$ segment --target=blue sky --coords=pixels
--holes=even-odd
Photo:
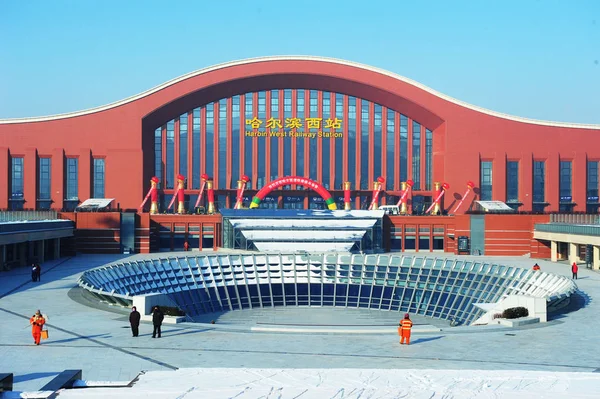
[[[418,81],[438,91],[475,105],[519,116],[549,120],[600,124],[600,0],[559,1],[553,0],[452,1],[304,0],[211,0],[184,1],[118,0],[0,0],[0,118],[38,116],[82,110],[126,98],[186,73],[221,62],[266,55],[319,55],[345,59],[383,68]]]

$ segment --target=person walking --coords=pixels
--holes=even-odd
[[[413,322],[411,321],[408,313],[404,314],[404,319],[400,321],[398,329],[399,334],[401,337],[400,344],[404,344],[405,340],[407,345],[411,344],[410,343],[411,329],[413,325]]]
[[[541,269],[540,267],[536,262],[533,267],[534,272],[535,271],[540,271]]]
[[[36,270],[36,279],[37,281],[41,281],[41,267],[39,263],[37,263],[35,264]]]
[[[133,337],[138,337],[139,335],[139,327],[141,316],[139,312],[137,310],[135,306],[133,306],[131,312],[129,316],[129,321],[131,326],[132,334]]]
[[[577,279],[578,267],[579,266],[575,263],[577,262],[573,262],[572,267],[572,279]]]
[[[153,327],[154,327],[153,331],[152,338],[157,338],[155,337],[161,338],[161,326],[164,319],[164,315],[160,309],[159,306],[155,306],[153,310]]]
[[[32,263],[31,275],[32,281],[32,282],[36,282],[37,280],[37,267],[35,263]]]
[[[32,335],[34,339],[34,343],[37,345],[40,345],[41,334],[44,323],[45,325],[45,320],[43,316],[41,314],[40,310],[37,310],[35,314],[30,318],[30,324],[32,327]]]

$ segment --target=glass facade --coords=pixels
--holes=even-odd
[[[492,167],[493,163],[490,161],[481,161],[480,180],[480,199],[484,201],[488,201],[492,200]]]
[[[519,197],[519,161],[508,161],[506,165],[506,202],[514,209],[518,209]]]
[[[51,158],[38,158],[38,182],[37,205],[37,209],[45,210],[50,209],[51,205]]]
[[[102,158],[94,158],[93,161],[93,198],[105,198],[105,160]]]
[[[345,175],[353,190],[371,190],[372,182],[379,176],[386,177],[386,190],[399,190],[401,181],[413,179],[416,183],[412,190],[432,189],[432,162],[433,132],[405,115],[373,102],[339,93],[296,88],[262,91],[225,98],[187,111],[154,130],[154,173],[161,181],[167,198],[175,187],[175,176],[180,173],[187,177],[189,191],[201,188],[201,174],[205,173],[214,178],[215,189],[228,198],[237,187],[237,181],[243,173],[252,178],[246,189],[260,189],[268,182],[284,176],[298,175],[317,180],[330,190],[340,190],[333,196],[341,198]],[[308,190],[309,203],[317,207],[325,206],[312,199],[315,195]],[[306,206],[304,201],[293,202],[294,206]],[[284,203],[281,196],[276,196],[280,207]]]
[[[413,256],[370,256],[368,265],[362,255],[336,255],[246,256],[237,254],[179,257],[176,262],[168,259],[150,259],[113,265],[110,269],[98,268],[86,271],[80,278],[80,286],[99,287],[103,299],[110,303],[119,303],[125,295],[142,295],[158,288],[166,294],[192,319],[206,313],[277,306],[332,306],[348,308],[368,308],[402,313],[409,312],[423,316],[451,320],[458,324],[470,324],[485,313],[476,303],[495,303],[508,291],[518,286],[524,295],[537,295],[541,292],[547,293],[549,307],[554,307],[575,291],[576,287],[569,279],[562,277],[541,279],[527,269],[501,264],[454,258]],[[207,273],[212,278],[208,285],[205,280]],[[165,279],[164,274],[178,277]]]

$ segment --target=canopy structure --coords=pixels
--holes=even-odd
[[[511,213],[515,212],[515,210],[502,201],[475,201],[480,207],[484,212],[491,213]]]
[[[75,209],[76,212],[91,212],[106,211],[110,209],[110,205],[115,198],[92,198],[86,200]]]
[[[256,209],[251,211],[247,210],[222,210],[223,218],[224,246],[229,248],[275,252],[377,252],[382,251],[383,245],[382,241],[383,211],[335,211],[303,210],[268,210]]]

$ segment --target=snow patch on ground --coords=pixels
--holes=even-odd
[[[273,398],[326,399],[359,398],[363,399],[396,398],[438,399],[494,398],[519,399],[542,398],[567,398],[571,399],[600,397],[600,373],[575,373],[532,371],[454,370],[374,369],[256,369],[191,368],[174,371],[157,371],[143,373],[131,388],[93,388],[61,391],[59,398],[131,398],[135,399],[172,398]]]

